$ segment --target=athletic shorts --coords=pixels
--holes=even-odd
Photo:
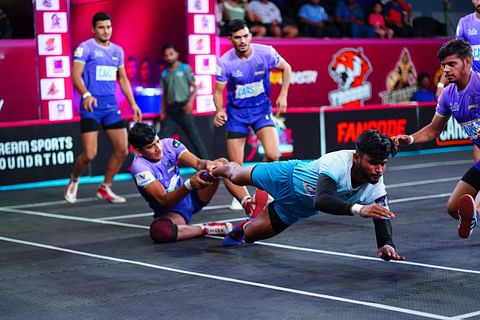
[[[226,123],[226,128],[227,138],[239,138],[248,136],[251,127],[255,132],[264,127],[270,126],[274,127],[275,125],[272,119],[273,116],[270,104],[266,104],[262,106],[247,108],[238,108],[230,106],[227,107],[227,112],[228,120]]]
[[[96,123],[104,128],[108,128],[114,124],[121,123],[123,122],[119,108],[115,98],[115,96],[94,96],[97,100],[97,106],[93,106],[93,111],[91,112],[86,111],[83,106],[83,100],[81,101],[80,114],[81,119],[93,119]],[[95,131],[90,128],[82,128],[82,132],[91,131]]]
[[[309,207],[304,200],[294,191],[293,180],[293,172],[296,165],[302,161],[298,160],[290,160],[288,161],[267,162],[257,164],[251,174],[252,184],[257,187],[266,191],[274,198],[273,204],[274,208],[277,213],[279,218],[287,225],[291,225],[301,218],[305,218],[319,213],[313,207],[313,200],[311,200],[312,203]]]
[[[184,219],[187,224],[191,221],[192,216],[199,211],[209,203],[203,203],[198,199],[197,192],[191,192],[181,200],[174,206],[170,208],[162,208],[158,210],[154,213],[154,218],[158,218],[167,213],[172,213],[172,212],[180,214]]]

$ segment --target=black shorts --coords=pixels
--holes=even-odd
[[[101,126],[98,122],[91,118],[82,118],[80,121],[81,133],[86,132],[99,131]],[[112,129],[121,129],[126,128],[124,121],[123,120],[111,124],[103,126],[104,131],[105,130]]]
[[[271,202],[268,206],[268,212],[271,224],[273,229],[277,234],[280,233],[290,226],[286,224],[279,218],[279,217],[273,206],[273,202]]]

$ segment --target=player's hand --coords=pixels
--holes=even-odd
[[[198,190],[207,187],[213,183],[203,180],[200,176],[201,173],[205,171],[206,170],[202,170],[197,172],[192,176],[190,177],[190,181],[192,188]]]
[[[86,111],[91,112],[93,112],[93,107],[96,107],[97,105],[97,99],[92,96],[87,96],[83,101],[83,105]]]
[[[395,218],[395,214],[391,211],[380,205],[375,203],[376,204],[365,205],[361,208],[360,212],[360,216],[364,218],[369,218],[382,219],[386,218],[390,219]]]
[[[277,111],[275,115],[278,117],[282,114],[280,113],[285,113],[287,108],[287,101],[286,97],[282,96],[279,96],[276,101],[276,105]]]
[[[223,126],[226,122],[228,118],[226,112],[224,111],[217,111],[215,114],[213,121],[214,125],[217,127]]]
[[[397,146],[405,145],[409,145],[411,141],[411,139],[409,135],[399,135],[392,137],[392,138]]]
[[[134,104],[135,105],[132,105],[133,116],[133,120],[136,122],[141,122],[142,118],[142,113],[138,105]]]
[[[400,256],[392,246],[389,245],[385,245],[378,249],[377,254],[379,257],[386,261],[393,260],[405,260],[405,258],[404,256]]]

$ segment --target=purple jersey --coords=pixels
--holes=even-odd
[[[458,23],[456,31],[456,38],[461,39],[467,41],[471,45],[473,54],[473,63],[472,67],[474,71],[480,72],[480,19],[477,18],[475,12],[461,18]]]
[[[465,132],[473,142],[476,145],[480,147],[480,74],[476,72],[472,72],[470,80],[467,86],[464,90],[459,92],[456,84],[450,84],[443,90],[436,108],[436,113],[444,117],[453,116],[458,123],[462,126]]]
[[[183,152],[187,151],[186,147],[180,142],[174,139],[167,138],[161,140],[162,150],[162,159],[157,162],[152,162],[140,156],[136,156],[131,165],[131,173],[134,179],[134,181],[139,191],[143,197],[149,204],[150,208],[154,210],[155,214],[162,213],[167,209],[162,207],[159,203],[152,198],[143,189],[156,180],[160,182],[167,192],[171,192],[178,188],[183,184],[183,180],[180,174],[177,162]],[[190,197],[186,197],[176,205],[178,205],[189,199],[190,201]],[[168,211],[172,211],[173,208],[169,208]]]
[[[227,106],[234,106],[238,108],[244,108],[261,106],[266,104],[270,104],[269,93],[270,95],[270,69],[278,66],[280,62],[281,57],[272,46],[257,44],[251,44],[252,54],[247,60],[241,59],[236,55],[234,48],[226,52],[218,61],[216,76],[216,81],[220,83],[227,83]]]
[[[89,40],[82,42],[76,49],[74,53],[74,61],[80,62],[85,64],[85,68],[82,75],[82,78],[89,92],[94,96],[111,96],[115,95],[115,89],[118,68],[124,65],[124,54],[122,48],[110,42],[109,46],[106,47],[98,45],[94,39],[89,39]]]

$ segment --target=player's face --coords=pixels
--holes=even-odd
[[[479,14],[480,14],[480,0],[472,0],[472,3],[474,7],[476,12]]]
[[[109,20],[104,20],[102,21],[97,21],[95,27],[93,28],[93,32],[96,40],[105,43],[109,41],[111,37],[112,33],[112,28],[111,21]]]
[[[174,48],[167,48],[164,53],[164,60],[167,64],[172,65],[178,60],[178,52],[173,49]]]
[[[157,162],[161,160],[163,155],[163,151],[161,143],[159,138],[156,136],[153,142],[149,144],[144,146],[141,150],[138,150],[140,155],[146,159],[152,162]]]
[[[446,79],[451,83],[456,83],[469,76],[469,71],[471,67],[471,58],[462,59],[455,55],[451,55],[442,60],[441,64],[442,64],[444,74]]]
[[[233,33],[232,33],[230,37],[229,37],[231,41],[233,46],[237,52],[242,54],[247,53],[247,52],[250,48],[250,44],[251,42],[252,36],[248,28],[244,26],[244,28]]]
[[[372,184],[377,184],[385,171],[387,162],[387,159],[380,160],[373,158],[366,154],[360,154],[360,165],[359,167],[361,176],[367,181]]]

